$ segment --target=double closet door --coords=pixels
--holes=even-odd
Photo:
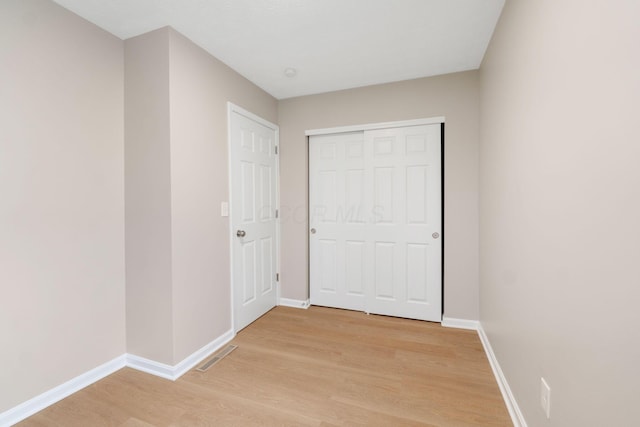
[[[378,314],[441,322],[442,292],[442,202],[441,179],[441,124],[427,125],[315,136],[309,138],[309,154],[310,292],[311,304],[355,310]]]

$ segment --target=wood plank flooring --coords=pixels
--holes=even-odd
[[[245,329],[231,342],[239,348],[204,373],[193,370],[173,382],[127,368],[123,369],[25,420],[18,426],[121,426],[132,427],[165,426],[413,426],[512,426],[511,421],[476,332],[443,328],[438,324],[318,307],[303,310],[283,307],[277,307]]]

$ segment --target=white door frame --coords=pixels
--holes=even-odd
[[[445,121],[445,116],[437,116],[435,117],[409,120],[388,122],[383,122],[355,125],[337,127],[306,130],[305,135],[307,138],[307,153],[309,153],[308,145],[310,136],[326,135],[342,133],[394,128],[425,125],[438,124],[444,125]],[[445,171],[444,159],[445,157],[444,144],[441,151],[441,172],[442,176],[441,181],[441,202],[442,216],[441,220],[442,228],[442,233],[440,241],[442,246],[441,260],[442,264],[441,275],[441,311],[444,312],[444,300],[445,296],[444,281],[444,267],[445,255],[444,251],[446,234],[445,229],[445,193],[444,195],[445,181],[444,177]],[[306,234],[308,251],[308,270],[310,273],[310,252],[309,247],[310,243],[308,231]],[[311,200],[309,196],[307,199],[307,212],[310,216],[311,208]],[[307,182],[310,182],[310,172],[308,168],[307,173]],[[310,296],[310,276],[308,282],[308,293]],[[311,224],[309,216],[307,219],[307,225]],[[444,141],[444,131],[441,134],[442,141]]]
[[[230,265],[230,301],[231,307],[230,314],[231,327],[235,335],[237,332],[235,325],[234,277],[234,265],[233,246],[235,235],[231,222],[233,217],[233,206],[231,202],[233,189],[232,184],[232,153],[231,148],[232,144],[231,119],[233,113],[237,113],[275,131],[275,145],[277,150],[279,150],[279,126],[266,120],[231,102],[227,102],[227,109],[228,171],[229,191],[228,198],[229,208],[228,217]],[[280,259],[280,231],[281,227],[279,213],[276,218],[276,267],[278,276],[281,270]],[[275,161],[276,175],[276,210],[280,213],[279,160],[279,155],[276,155]],[[279,305],[280,301],[280,281],[276,280],[276,304]]]
[[[437,117],[400,121],[386,122],[345,126],[339,127],[315,129],[305,131],[305,136],[324,135],[338,133],[357,132],[362,131],[393,128],[437,124],[445,123],[445,116],[439,116]]]

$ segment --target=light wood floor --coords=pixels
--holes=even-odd
[[[443,328],[437,324],[317,307],[306,310],[277,307],[241,332],[232,343],[240,347],[205,373],[191,371],[175,382],[125,368],[27,419],[18,426],[254,426],[345,426],[356,425],[381,426],[512,426],[510,419],[476,332]]]

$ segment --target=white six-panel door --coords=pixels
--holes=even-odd
[[[366,311],[372,313],[435,321],[441,321],[441,262],[442,256],[441,231],[441,149],[440,124],[429,125],[310,137],[310,294],[312,304]]]
[[[311,304],[365,311],[366,276],[368,243],[369,217],[372,207],[371,197],[365,193],[365,182],[370,180],[365,158],[369,153],[365,152],[363,132],[311,137],[309,146],[310,212],[310,300]]]
[[[232,239],[232,260],[234,323],[235,331],[239,331],[275,306],[277,301],[276,275],[277,269],[276,202],[277,188],[276,159],[277,127],[237,108],[230,110],[231,223]]]

